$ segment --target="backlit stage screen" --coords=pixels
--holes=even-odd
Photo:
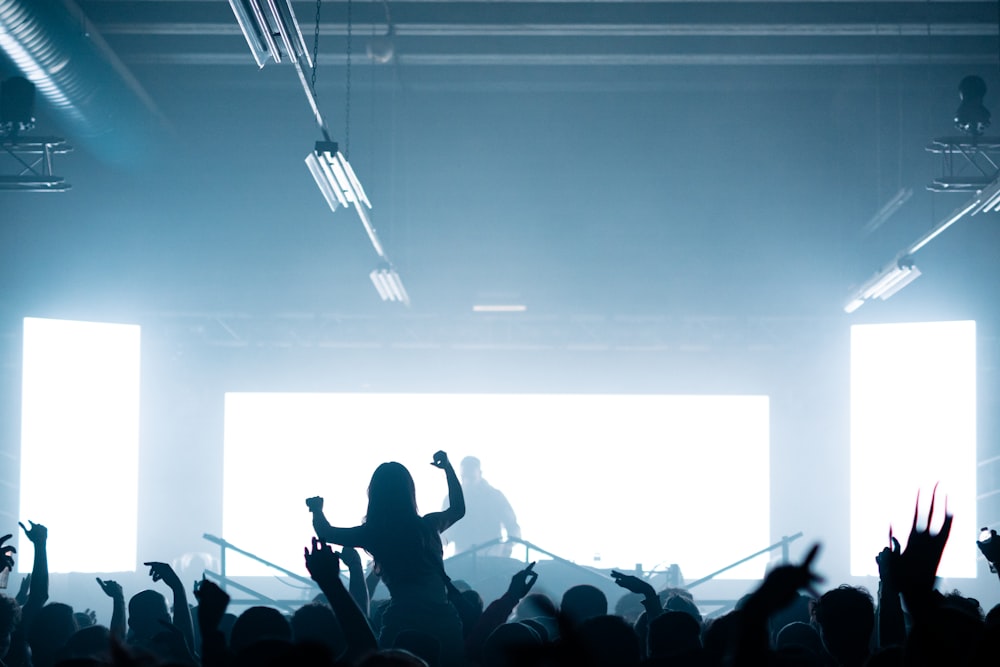
[[[110,572],[133,571],[136,566],[137,513],[139,456],[140,326],[134,325],[33,318],[25,318],[23,333],[20,507],[21,519],[40,522],[49,529],[48,562],[50,572]],[[31,571],[33,555],[31,543],[21,535],[17,566],[22,573]]]
[[[936,512],[932,527],[936,532],[943,519],[945,506],[955,516],[951,535],[938,570],[939,577],[976,577],[978,525],[976,521],[976,329],[974,321],[860,325],[851,328],[851,572],[855,576],[877,576],[876,554],[889,544],[889,525],[905,549],[919,490],[923,519],[933,490],[938,485]]]
[[[764,396],[278,393],[230,393],[225,396],[224,537],[236,546],[303,574],[302,550],[313,534],[304,498],[324,495],[327,516],[333,525],[358,525],[366,512],[366,487],[377,464],[392,460],[405,464],[415,478],[420,513],[441,509],[446,493],[445,473],[429,465],[434,451],[444,449],[458,470],[461,459],[470,454],[480,458],[484,478],[506,494],[516,513],[525,540],[576,563],[604,568],[664,567],[676,562],[688,580],[712,572],[769,545],[769,400]],[[760,578],[767,560],[764,556],[727,573],[730,578]],[[231,575],[268,573],[244,557],[233,556],[227,566]]]

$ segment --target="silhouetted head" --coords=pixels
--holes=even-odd
[[[648,645],[650,658],[663,658],[696,651],[702,649],[701,636],[701,625],[688,613],[681,611],[667,611],[653,620],[648,629]]]
[[[705,627],[702,634],[702,641],[709,664],[722,664],[730,652],[731,647],[735,646],[738,639],[741,626],[741,611],[735,610],[724,615],[714,618]]]
[[[517,620],[522,620],[541,617],[548,618],[556,618],[558,611],[553,600],[543,593],[535,592],[527,595],[519,602],[514,611],[514,618]]]
[[[815,618],[820,630],[820,635],[827,650],[840,664],[862,663],[868,654],[875,621],[873,599],[866,589],[843,585],[822,595],[815,605]]]
[[[954,609],[967,614],[981,622],[985,621],[985,614],[978,600],[962,595],[958,590],[954,590],[944,595],[943,606]]]
[[[38,611],[28,631],[28,641],[31,648],[35,667],[48,667],[55,662],[56,657],[70,638],[78,629],[72,607],[61,603],[49,603]]]
[[[606,615],[608,610],[608,602],[604,593],[593,585],[581,584],[570,588],[564,593],[560,606],[560,610],[572,624],[578,625],[590,618]]]
[[[262,640],[277,640],[290,643],[292,634],[290,624],[280,612],[273,608],[261,606],[254,606],[243,612],[237,619],[232,628],[230,644],[233,651],[237,653]]]
[[[622,595],[615,604],[614,609],[614,613],[634,625],[644,610],[642,604],[643,596],[639,594],[630,592]]]
[[[4,595],[0,594],[0,661],[6,656],[9,650],[11,641],[11,636],[15,627],[20,623],[21,615],[21,611],[20,607],[15,600]]]
[[[477,484],[482,480],[481,463],[478,457],[470,456],[463,458],[460,465],[461,475],[461,479],[463,486],[469,486]]]
[[[112,659],[111,652],[111,635],[107,627],[92,624],[79,630],[70,637],[62,652],[63,659],[91,659],[110,664]]]
[[[818,632],[811,624],[797,621],[788,624],[777,632],[775,642],[775,649],[786,649],[799,648],[819,656],[824,654],[823,644]]]
[[[793,623],[810,623],[812,618],[812,606],[815,600],[807,595],[797,594],[793,602],[770,616],[768,621],[772,639],[776,639],[779,632],[786,626]]]
[[[305,605],[294,612],[291,619],[292,634],[295,644],[309,642],[323,644],[328,648],[332,656],[337,657],[346,649],[346,641],[341,627],[332,609],[325,604],[315,602]]]
[[[621,617],[606,614],[587,619],[579,627],[578,635],[591,664],[597,667],[636,667],[643,660],[638,636],[632,627]]]
[[[365,523],[376,525],[390,524],[402,518],[418,517],[418,513],[414,481],[407,468],[398,462],[387,462],[378,466],[372,476],[368,489],[368,508]]]
[[[542,644],[541,638],[533,628],[521,623],[515,622],[499,625],[489,636],[483,648],[483,657],[482,664],[486,667],[497,667],[514,666],[524,664],[526,654],[538,649]]]
[[[665,610],[682,612],[688,614],[697,624],[700,632],[703,621],[700,611],[690,596],[671,592],[662,603]]]
[[[166,601],[163,595],[153,590],[144,590],[134,595],[130,600],[128,606],[128,624],[131,635],[133,641],[143,642],[152,638],[164,631],[164,623],[170,623],[171,621]]]

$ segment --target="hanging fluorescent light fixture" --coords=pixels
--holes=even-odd
[[[279,64],[284,56],[295,65],[302,59],[312,68],[311,57],[291,4],[291,0],[228,0],[253,56],[259,68],[263,68],[269,59]]]
[[[922,274],[914,264],[911,257],[903,256],[879,272],[856,291],[844,308],[846,313],[852,313],[867,301],[874,299],[886,300],[917,279]]]
[[[407,293],[398,274],[392,266],[387,263],[374,270],[370,274],[370,278],[383,301],[396,301],[409,305],[409,298]]]
[[[384,259],[385,253],[368,213],[372,206],[362,186],[350,164],[340,151],[337,143],[329,141],[316,142],[314,150],[307,155],[304,161],[332,211],[336,211],[339,206],[345,207],[353,206],[361,221],[377,254]]]

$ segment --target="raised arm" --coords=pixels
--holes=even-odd
[[[464,517],[466,509],[463,490],[457,475],[445,451],[439,451],[434,454],[431,465],[445,471],[448,489],[448,508],[432,515],[437,521],[438,533],[443,532],[459,520]]]
[[[22,522],[18,522],[34,549],[34,557],[28,599],[22,613],[22,623],[25,628],[29,627],[36,613],[44,606],[49,596],[49,575],[47,563],[47,528],[43,525],[35,523],[29,520],[30,530]]]
[[[378,649],[377,640],[364,614],[348,591],[344,587],[339,575],[339,556],[326,545],[313,538],[311,551],[307,546],[304,551],[306,566],[312,579],[317,583],[329,602],[348,642],[348,653],[344,657],[348,663],[355,663],[360,657]]]
[[[120,584],[112,580],[95,579],[105,594],[112,599],[113,603],[112,615],[110,625],[110,633],[112,637],[120,642],[124,642],[126,637],[126,622],[125,603],[123,590]]]
[[[893,572],[893,568],[901,553],[900,543],[893,535],[890,527],[889,538],[891,546],[883,549],[876,557],[879,571],[878,605],[876,611],[876,630],[877,644],[879,648],[904,644],[906,637],[905,621],[901,603],[900,593],[896,588],[898,577]]]
[[[363,537],[364,532],[362,527],[340,528],[332,526],[326,518],[323,512],[324,501],[322,497],[317,496],[306,499],[306,504],[312,515],[312,524],[317,537],[324,543],[336,544],[346,547],[354,547],[365,548]]]
[[[349,574],[349,593],[367,618],[370,614],[370,596],[361,559],[354,547],[344,547],[340,553],[341,562],[347,566]]]
[[[143,563],[150,568],[149,574],[153,582],[162,581],[171,589],[173,601],[173,624],[177,629],[183,639],[188,651],[192,652],[196,650],[194,639],[193,625],[185,589],[177,574],[168,563],[152,561]]]

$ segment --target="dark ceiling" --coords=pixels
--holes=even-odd
[[[963,199],[957,195],[931,195],[923,190],[940,166],[923,148],[933,136],[950,134],[959,78],[974,72],[994,87],[1000,59],[996,2],[559,2],[326,2],[322,2],[316,93],[334,138],[341,142],[374,201],[373,217],[414,301],[409,314],[468,313],[475,302],[526,302],[531,317],[564,315],[838,317],[851,286],[865,279]],[[131,108],[108,133],[87,137],[39,99],[39,131],[64,135],[79,148],[56,165],[74,186],[66,195],[2,194],[4,303],[13,314],[106,310],[113,312],[387,313],[367,279],[376,259],[355,216],[328,210],[301,161],[319,136],[294,70],[283,62],[258,71],[227,2],[220,0],[79,0],[81,33],[96,44],[101,37],[122,65],[118,87],[93,93],[108,110]],[[994,311],[996,223],[959,224],[921,253],[925,276],[877,313]],[[875,234],[862,234],[865,222],[902,187],[917,194]],[[374,64],[367,51],[392,22],[393,60]],[[293,6],[311,48],[317,4],[297,1]],[[351,16],[351,69],[347,69],[347,16]],[[117,143],[133,149],[127,157],[109,148]]]

